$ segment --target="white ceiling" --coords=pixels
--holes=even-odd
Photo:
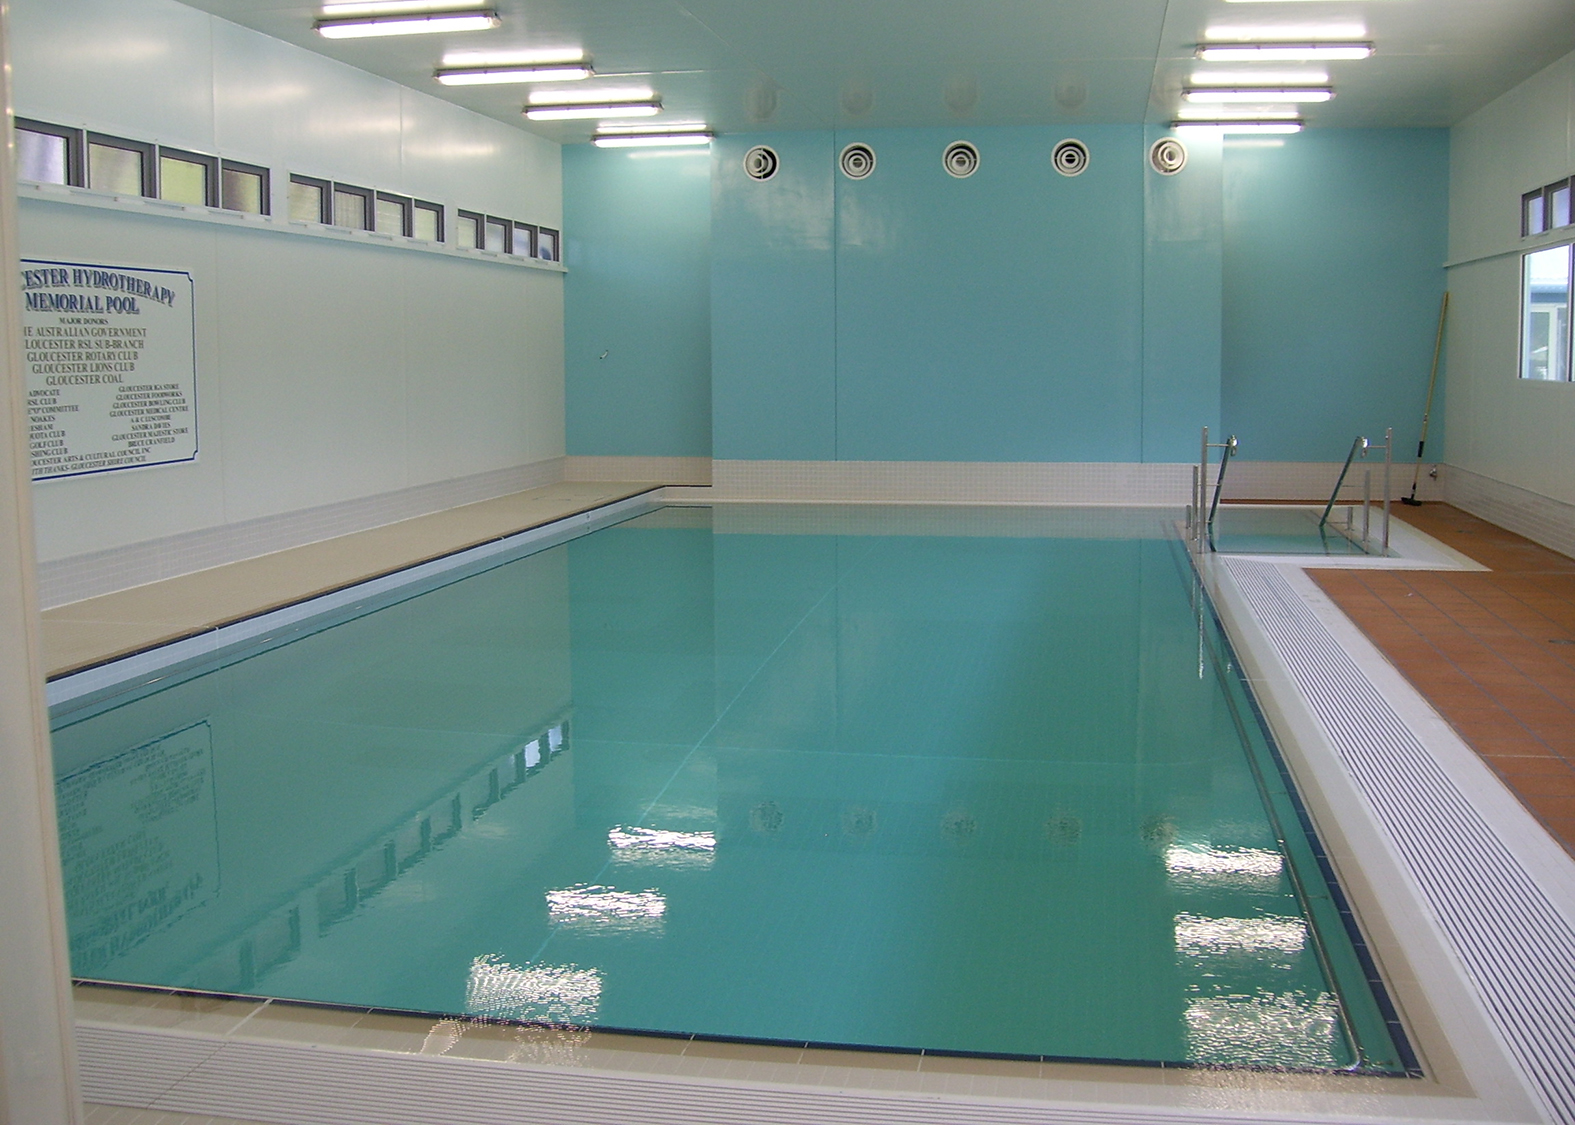
[[[571,143],[590,136],[592,122],[526,123],[520,113],[529,86],[443,87],[431,78],[446,51],[581,47],[592,56],[598,75],[574,88],[649,86],[663,98],[664,113],[651,121],[703,121],[720,131],[938,125],[963,121],[984,125],[1169,121],[1177,109],[1181,84],[1200,67],[1192,52],[1211,26],[1359,25],[1378,48],[1370,60],[1295,67],[1328,73],[1337,96],[1326,104],[1304,107],[1309,126],[1449,126],[1575,47],[1575,0],[883,0],[494,0],[504,26],[491,32],[330,41],[312,32],[320,6],[279,0],[188,0],[193,6],[551,138]]]

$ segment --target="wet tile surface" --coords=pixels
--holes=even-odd
[[[1491,568],[1488,572],[1313,570],[1308,572],[1566,847],[1575,852],[1575,560],[1442,503],[1397,510],[1403,520]]]

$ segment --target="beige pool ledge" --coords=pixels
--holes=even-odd
[[[443,556],[662,487],[658,482],[562,482],[471,504],[79,601],[43,611],[42,635],[48,676],[52,677],[212,629],[266,611]]]

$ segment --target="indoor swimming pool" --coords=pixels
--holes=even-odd
[[[1417,1066],[1339,889],[1175,534],[1174,513],[724,505],[656,508],[568,540],[469,559],[234,642],[117,680],[102,669],[52,685],[61,834],[74,973],[81,978],[467,1017],[779,1042],[1116,1062],[1414,1073]]]

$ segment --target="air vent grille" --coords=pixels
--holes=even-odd
[[[1087,169],[1090,159],[1089,151],[1081,141],[1074,139],[1066,139],[1057,144],[1052,153],[1052,162],[1057,172],[1065,176],[1077,176]]]
[[[979,152],[975,146],[965,141],[957,141],[947,146],[943,155],[943,165],[948,174],[957,178],[967,178],[977,171],[980,161]]]
[[[872,148],[859,142],[847,145],[842,151],[839,160],[842,172],[850,179],[860,180],[869,176],[875,168],[876,158]]]
[[[1186,166],[1188,155],[1185,145],[1177,138],[1165,137],[1155,141],[1149,151],[1149,162],[1157,173],[1168,176],[1177,174]]]
[[[758,181],[765,181],[770,179],[778,172],[779,160],[777,153],[770,147],[762,145],[753,147],[746,152],[743,161],[744,170],[749,177]]]

